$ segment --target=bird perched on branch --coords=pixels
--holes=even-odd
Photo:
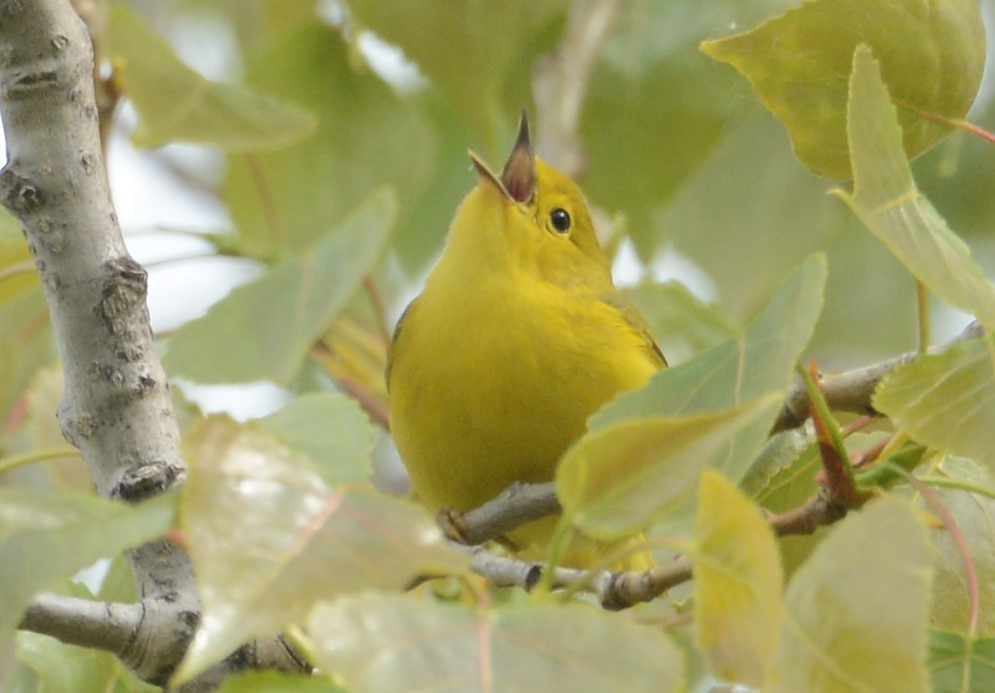
[[[451,509],[463,512],[482,505],[516,481],[536,483],[553,480],[557,462],[568,447],[585,432],[587,419],[617,394],[643,385],[666,361],[641,315],[624,299],[613,283],[608,259],[598,244],[588,205],[576,183],[534,155],[524,110],[517,140],[500,176],[492,172],[473,152],[469,155],[479,181],[458,208],[441,258],[428,277],[423,291],[407,308],[394,333],[387,364],[391,430],[417,494],[432,510]],[[539,558],[557,520],[547,517],[516,530],[506,539],[531,558]],[[577,539],[563,562],[586,568],[611,547]],[[626,568],[645,566],[647,551],[625,563]]]

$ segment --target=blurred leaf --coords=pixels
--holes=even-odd
[[[743,110],[744,99],[737,98],[735,76],[702,56],[694,48],[700,40],[754,15],[758,7],[773,3],[752,1],[696,3],[631,1],[618,4],[613,29],[591,76],[580,123],[580,134],[587,160],[583,188],[596,204],[611,210],[623,209],[629,219],[630,234],[642,256],[647,258],[660,243],[648,221],[648,213],[675,192],[707,157],[733,118]]]
[[[63,450],[70,454],[59,457],[46,457],[44,468],[48,478],[57,489],[87,495],[95,495],[94,485],[87,466],[79,454],[66,440],[62,433],[57,414],[64,390],[64,380],[61,362],[54,362],[38,369],[24,394],[25,404],[25,429],[28,435],[28,444],[33,453],[53,452]]]
[[[358,70],[341,35],[331,26],[315,23],[291,34],[263,50],[250,64],[248,78],[254,86],[316,112],[320,121],[318,129],[309,139],[281,150],[230,158],[223,196],[239,231],[234,242],[236,252],[265,260],[282,259],[307,250],[375,190],[388,184],[397,192],[402,205],[422,190],[434,166],[435,148],[417,105],[400,101],[374,73]]]
[[[17,241],[22,241],[22,227],[20,221],[15,217],[5,208],[0,208],[0,242]]]
[[[171,495],[164,495],[138,505],[130,506],[102,499],[64,494],[41,493],[0,488],[0,586],[0,638],[16,625],[35,595],[102,557],[112,557],[124,550],[148,542],[165,534],[172,526],[175,498]]]
[[[54,638],[25,631],[17,633],[17,658],[33,670],[38,680],[38,691],[45,693],[78,693],[82,691],[98,691],[106,693],[153,693],[162,689],[142,682],[132,673],[110,652],[64,644]],[[93,595],[84,586],[72,583],[58,592],[84,599],[92,599]]]
[[[787,610],[773,691],[888,690],[923,691],[928,690],[926,630],[929,600],[930,548],[923,528],[909,504],[883,496],[835,526],[789,584],[785,602]]]
[[[14,410],[37,369],[55,359],[55,351],[48,311],[31,255],[23,238],[11,240],[0,238],[0,338],[0,421],[4,427],[15,426],[21,422],[10,418],[15,415]]]
[[[774,119],[761,110],[728,132],[722,142],[667,205],[654,215],[654,227],[685,257],[706,273],[717,289],[716,301],[733,324],[742,325],[764,306],[783,278],[814,252],[825,252],[831,272],[827,276],[825,307],[816,329],[816,340],[810,348],[823,359],[845,357],[852,361],[834,367],[857,366],[908,348],[915,338],[914,285],[906,270],[864,228],[848,208],[827,194],[828,182],[799,168],[785,136]],[[859,345],[850,337],[860,333]],[[867,321],[868,314],[882,317]]]
[[[938,295],[962,310],[975,315],[990,329],[995,328],[995,291],[978,265],[972,260],[969,248],[946,224],[930,203],[917,189],[901,144],[901,131],[876,61],[866,47],[860,47],[854,55],[854,67],[851,80],[848,123],[854,171],[854,194],[837,191],[872,233],[881,240],[915,277]]]
[[[995,335],[990,334],[985,337],[953,344],[940,353],[920,355],[912,362],[895,370],[883,379],[875,393],[873,401],[875,408],[889,416],[897,427],[922,443],[953,453],[995,463],[995,344]]]
[[[327,483],[367,480],[372,472],[370,459],[378,433],[354,399],[345,395],[324,393],[311,393],[299,396],[271,415],[254,421],[250,425],[264,430],[290,449],[305,454]]]
[[[531,95],[533,63],[538,55],[554,50],[558,25],[562,22],[568,3],[564,0],[536,3],[529,0],[505,0],[501,2],[450,2],[446,0],[396,0],[386,3],[376,0],[349,0],[348,5],[361,26],[372,30],[383,39],[400,47],[408,58],[415,62],[438,90],[469,125],[478,145],[493,163],[506,152],[505,138],[511,143],[518,109]]]
[[[192,70],[179,59],[170,45],[153,31],[140,17],[123,4],[113,3],[109,11],[108,52],[115,69],[114,75],[140,115],[141,121],[133,137],[136,146],[152,149],[175,141],[207,144],[228,150],[239,151],[282,148],[307,136],[316,128],[316,117],[307,111],[246,86],[213,82]]]
[[[368,595],[344,598],[332,604],[319,606],[312,614],[308,627],[318,665],[343,676],[351,691],[383,691],[396,690],[599,691],[612,690],[665,692],[683,690],[682,656],[658,628],[639,626],[586,605],[537,603],[507,608],[471,607],[418,600],[406,596]]]
[[[694,355],[733,337],[736,331],[715,305],[706,305],[681,284],[675,282],[663,283],[644,282],[638,285],[622,290],[626,297],[638,308],[649,324],[670,364],[676,364],[687,360]]]
[[[170,339],[164,362],[172,374],[203,383],[235,383],[266,379],[283,384],[290,382],[297,373],[310,347],[350,297],[381,253],[397,211],[397,201],[389,190],[379,190],[307,252],[274,266],[257,279],[236,289],[208,310],[206,315],[183,325]],[[219,335],[229,335],[238,340],[219,344]],[[261,319],[265,319],[265,329],[257,329]]]
[[[708,660],[710,669],[719,679],[761,687],[767,679],[777,653],[782,617],[782,576],[778,549],[772,530],[757,506],[750,502],[735,486],[713,471],[705,471],[701,478],[692,554],[694,562],[694,619],[699,646]]]
[[[435,522],[422,508],[359,485],[330,486],[309,467],[305,458],[287,448],[259,427],[242,427],[226,417],[214,415],[188,434],[186,452],[192,469],[181,500],[181,520],[200,586],[204,616],[174,684],[196,675],[253,636],[262,636],[303,620],[315,601],[362,589],[400,589],[418,575],[461,571],[466,558],[449,548]]]
[[[966,114],[980,86],[985,56],[984,28],[976,0],[954,0],[940,3],[921,0],[817,0],[805,3],[749,31],[702,44],[702,50],[713,59],[729,63],[747,77],[765,105],[786,125],[801,163],[817,173],[840,179],[851,177],[846,128],[847,80],[855,47],[867,43],[883,59],[887,85],[897,102],[907,106],[901,113],[901,124],[905,132],[904,147],[910,159],[932,146],[951,129],[921,116],[911,109],[948,118],[961,118]]]
[[[221,686],[217,689],[218,693],[346,693],[346,689],[333,683],[314,676],[293,676],[277,671],[250,671],[225,678]]]
[[[687,362],[656,373],[645,388],[621,395],[592,418],[589,425],[592,430],[602,429],[621,421],[645,417],[686,416],[721,411],[774,394],[782,398],[791,380],[794,367],[810,337],[820,311],[826,274],[825,260],[820,256],[813,256],[785,281],[777,293],[741,336],[718,345]],[[742,478],[768,433],[772,420],[757,418],[752,426],[744,429],[712,463],[735,482]]]
[[[933,490],[953,517],[966,540],[978,579],[981,605],[978,621],[978,635],[990,637],[995,636],[995,609],[989,607],[995,603],[995,533],[991,532],[995,524],[995,501],[991,497],[954,487],[938,487]],[[951,534],[943,527],[931,531],[934,554],[934,574],[932,598],[931,626],[955,632],[966,632],[970,621],[971,607],[963,556]],[[995,473],[990,466],[966,458],[944,457],[938,466],[938,475],[948,482],[978,488],[995,489]],[[927,512],[930,506],[920,503]]]
[[[585,534],[597,539],[610,540],[634,533],[664,518],[677,522],[690,521],[690,510],[682,516],[674,516],[694,493],[701,470],[721,461],[735,435],[760,420],[769,428],[769,420],[780,409],[781,397],[774,395],[751,400],[734,408],[696,415],[634,419],[598,429],[582,437],[561,459],[556,472],[557,495],[563,508],[563,519]]]
[[[958,633],[931,630],[929,634],[930,644],[929,668],[931,675],[931,690],[935,693],[980,693],[995,690],[995,638],[969,639]]]

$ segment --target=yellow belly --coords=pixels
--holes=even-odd
[[[558,460],[569,445],[584,432],[588,417],[619,392],[643,385],[656,368],[644,341],[609,305],[560,294],[550,295],[534,289],[496,296],[474,295],[455,306],[441,306],[430,292],[426,292],[404,322],[393,348],[390,378],[391,431],[418,495],[434,510],[450,507],[464,512],[485,503],[516,481],[543,482],[553,479]],[[522,545],[546,540],[553,524],[546,522],[540,527],[524,528],[510,537]],[[491,307],[486,317],[478,308]]]

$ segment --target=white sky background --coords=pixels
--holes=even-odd
[[[153,328],[157,333],[173,330],[185,321],[198,316],[237,285],[256,277],[261,268],[245,260],[203,256],[213,254],[211,245],[187,233],[163,233],[161,229],[220,232],[233,227],[225,209],[212,194],[199,190],[184,177],[202,181],[206,189],[217,189],[223,175],[221,154],[205,148],[174,144],[154,152],[134,150],[127,136],[135,125],[135,114],[126,103],[120,112],[109,150],[110,181],[118,215],[130,253],[149,270],[149,305]],[[234,42],[224,22],[206,15],[174,29],[173,42],[184,61],[207,77],[219,80],[240,80]],[[278,408],[285,399],[282,389],[266,384],[243,386],[204,387],[180,383],[185,393],[207,411],[224,410],[241,419],[262,416]],[[412,65],[405,63],[399,51],[365,35],[360,44],[376,70],[401,89],[419,89],[421,77]],[[713,283],[691,263],[673,252],[663,252],[648,271],[657,279],[678,279],[705,300],[716,299]],[[647,272],[630,245],[622,246],[615,265],[616,278],[622,285],[638,280]],[[937,334],[957,332],[967,319],[952,313],[935,316]],[[994,80],[989,68],[978,102],[987,103]],[[989,28],[995,15],[992,1],[982,3]],[[338,19],[334,3],[329,2],[326,14],[333,22]],[[395,318],[403,307],[403,303],[390,307]],[[989,41],[989,67],[995,46]],[[219,349],[226,337],[219,334]],[[5,145],[1,163],[6,163]]]

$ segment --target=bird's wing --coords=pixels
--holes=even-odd
[[[650,330],[648,323],[639,311],[620,293],[616,291],[600,297],[601,301],[616,309],[628,325],[644,339],[647,348],[657,362],[660,368],[668,367],[667,361]]]
[[[385,382],[389,393],[390,386],[390,380],[391,370],[395,354],[395,349],[402,332],[406,318],[412,313],[418,302],[417,296],[403,311],[395,327],[387,355],[387,361],[385,371]]]

